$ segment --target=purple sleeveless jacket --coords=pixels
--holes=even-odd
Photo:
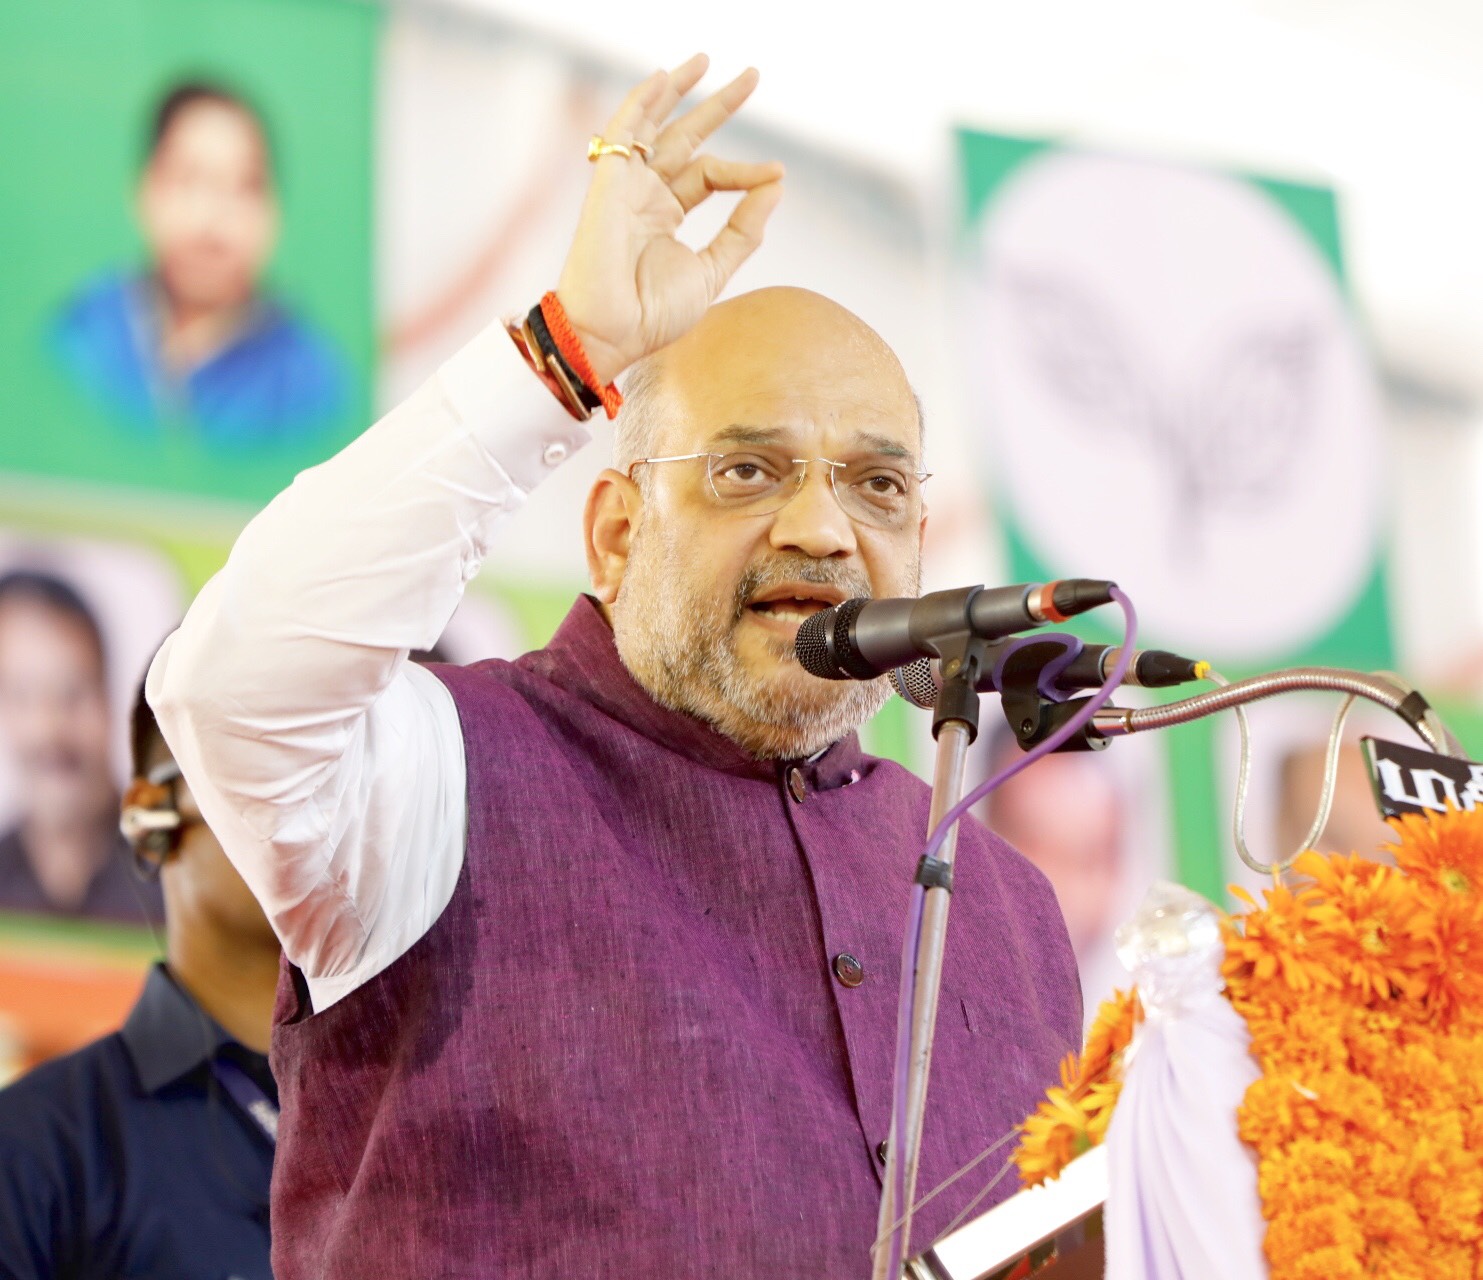
[[[514,662],[435,669],[455,697],[468,763],[468,853],[453,899],[429,932],[388,969],[329,1009],[310,1016],[295,974],[286,970],[275,1015],[273,1065],[284,1105],[273,1182],[273,1262],[277,1280],[463,1277],[808,1277],[826,1280],[868,1276],[890,1103],[896,992],[908,887],[924,839],[928,789],[896,764],[863,755],[852,736],[808,764],[758,762],[699,722],[658,707],[627,674],[595,603],[580,599],[549,647]],[[1028,1115],[1081,1033],[1076,965],[1054,897],[1043,876],[994,834],[964,824],[940,1007],[919,1194],[931,1188]],[[1003,1158],[992,1158],[921,1211],[912,1238],[924,1245],[984,1186]],[[978,1212],[1013,1192],[1007,1176]]]

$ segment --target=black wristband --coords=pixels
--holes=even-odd
[[[584,408],[590,412],[602,407],[602,399],[589,389],[562,354],[551,336],[539,303],[528,314],[527,323],[546,362],[558,364]]]

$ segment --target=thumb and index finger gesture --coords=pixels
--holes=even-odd
[[[783,168],[779,162],[745,163],[697,153],[703,141],[740,108],[756,86],[759,74],[751,68],[688,112],[666,123],[681,99],[697,84],[709,64],[698,54],[671,72],[658,72],[631,91],[601,134],[605,143],[632,146],[632,156],[610,153],[598,159],[558,287],[558,296],[601,381],[608,382],[635,361],[681,336],[698,321],[735,271],[760,244],[767,220],[781,199]],[[726,224],[706,247],[693,251],[676,237],[685,216],[715,191],[744,192]]]

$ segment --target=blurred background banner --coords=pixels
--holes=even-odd
[[[963,129],[958,135],[963,210],[954,283],[962,368],[975,382],[973,434],[1003,530],[1012,580],[1078,575],[1115,578],[1129,592],[1140,613],[1140,641],[1207,659],[1230,678],[1300,662],[1383,668],[1394,664],[1385,581],[1388,545],[1381,403],[1373,367],[1346,296],[1336,199],[1320,187]],[[1015,789],[1039,789],[1038,816],[1015,835],[1051,875],[1070,919],[1081,922],[1077,940],[1089,1002],[1122,977],[1109,936],[1151,880],[1149,858],[1132,858],[1126,845],[1158,849],[1171,865],[1156,868],[1219,902],[1232,875],[1227,774],[1234,774],[1235,753],[1217,751],[1216,721],[1205,721],[1143,741],[1118,742],[1095,764],[1049,763],[989,805],[1014,817]],[[1260,856],[1273,857],[1268,827],[1252,831]],[[1080,815],[1078,821],[1044,822],[1051,813]],[[1092,625],[1084,633],[1106,642],[1114,637]]]
[[[1135,598],[1149,642],[1185,647],[1233,669],[1303,658],[1367,665],[1390,662],[1383,564],[1384,495],[1380,401],[1372,364],[1348,310],[1334,196],[1320,188],[964,132],[961,136],[967,229],[959,285],[967,294],[968,359],[1017,574],[1084,572],[1100,556]]]
[[[127,720],[148,659],[257,505],[361,430],[369,419],[374,361],[372,136],[379,8],[318,0],[101,0],[79,8],[25,3],[0,7],[0,118],[9,144],[0,174],[0,242],[8,247],[0,325],[0,954],[0,1079],[119,1026],[158,947],[159,885],[137,874],[117,830],[119,794],[127,778]]]
[[[0,374],[10,418],[0,440],[0,466],[17,471],[259,501],[365,425],[373,360],[370,139],[378,9],[368,5],[301,0],[100,0],[82,7],[8,4],[0,18],[6,73],[0,77],[0,118],[14,122],[0,184],[0,241],[27,248],[7,259],[5,307],[0,312]],[[192,104],[167,122],[171,102]]]

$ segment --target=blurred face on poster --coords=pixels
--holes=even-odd
[[[139,221],[161,285],[172,307],[190,313],[234,312],[250,303],[276,242],[278,215],[268,150],[261,125],[242,104],[202,95],[187,101],[166,117],[141,178],[138,202]]]
[[[94,823],[113,808],[114,795],[109,766],[109,719],[101,640],[95,621],[60,595],[55,601],[39,590],[20,589],[0,592],[0,738],[13,759],[25,805],[24,825],[46,831]]]
[[[1104,939],[1119,922],[1111,915],[1117,908],[1125,824],[1122,798],[1101,762],[1085,756],[1053,754],[1039,761],[991,793],[987,806],[987,824],[1034,863],[1050,880],[1065,919],[1073,947],[1079,956]],[[994,755],[995,772],[1019,754],[1018,747],[1010,743]]]
[[[133,211],[144,245],[144,262],[91,278],[66,301],[52,322],[52,352],[69,380],[108,412],[117,426],[154,436],[181,431],[215,448],[238,451],[309,441],[332,425],[345,406],[349,374],[335,342],[270,289],[266,274],[278,243],[280,220],[275,163],[265,116],[246,97],[224,84],[191,80],[170,87],[152,110]]]
[[[1360,745],[1346,742],[1340,747],[1332,807],[1327,822],[1312,845],[1322,853],[1346,855],[1355,854],[1374,859],[1389,860],[1379,849],[1396,837],[1378,812],[1368,769]],[[1280,769],[1277,820],[1277,850],[1284,857],[1300,848],[1313,822],[1323,787],[1328,743],[1321,741],[1294,748],[1284,758]]]

